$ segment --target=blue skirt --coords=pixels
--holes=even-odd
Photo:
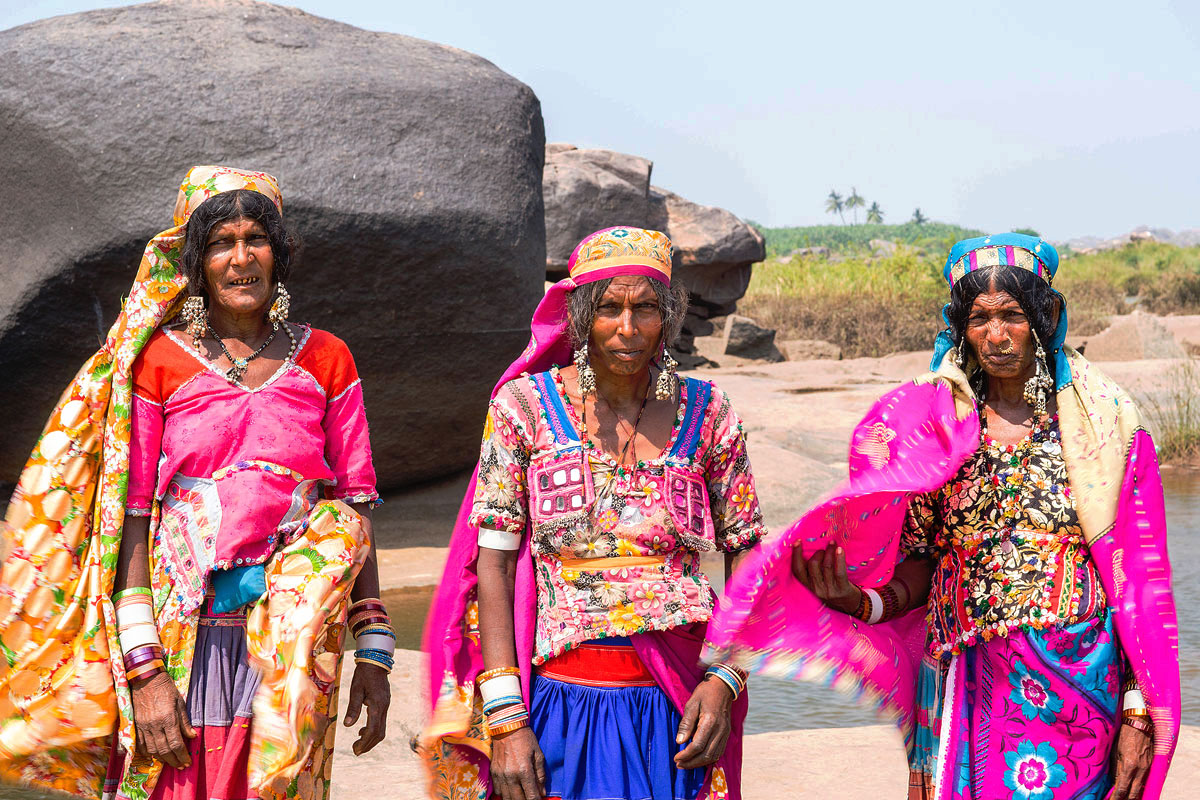
[[[672,759],[683,747],[674,743],[681,717],[663,691],[651,686],[599,687],[574,684],[535,674],[531,687],[530,723],[546,760],[547,796],[554,800],[697,800],[708,769],[704,767],[680,770]]]

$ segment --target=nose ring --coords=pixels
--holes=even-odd
[[[1010,338],[1003,343],[999,352],[1002,354],[1011,354],[1014,350],[1014,345],[1013,340]]]

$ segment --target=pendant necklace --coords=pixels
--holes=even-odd
[[[228,358],[232,365],[225,374],[228,379],[236,383],[241,383],[250,362],[258,358],[271,343],[279,330],[274,329],[259,347],[253,352],[244,358],[234,358],[220,336],[219,336],[209,323],[207,327],[209,332],[217,342],[223,354]]]

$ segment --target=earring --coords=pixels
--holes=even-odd
[[[277,296],[270,309],[268,315],[268,319],[271,323],[274,330],[278,330],[280,325],[287,319],[290,309],[290,295],[281,281],[277,286]]]
[[[1023,393],[1024,400],[1034,408],[1035,416],[1040,417],[1046,417],[1047,391],[1053,387],[1046,361],[1046,354],[1035,331],[1033,335],[1037,346],[1035,353],[1035,375],[1026,382]]]
[[[664,344],[662,359],[662,370],[658,376],[656,388],[656,399],[662,401],[673,399],[676,380],[675,372],[678,365]]]
[[[578,371],[578,378],[580,393],[585,396],[596,392],[596,378],[595,373],[590,364],[588,356],[588,346],[586,342],[580,349],[575,351],[574,356],[574,361]]]
[[[960,341],[956,349],[954,360],[955,365],[961,370],[965,371],[966,362],[965,351],[965,335]]]
[[[192,337],[194,348],[199,349],[201,339],[208,327],[207,313],[204,298],[200,296],[190,296],[185,301],[180,311],[180,316],[186,323],[185,333]]]

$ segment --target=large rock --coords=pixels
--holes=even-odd
[[[1174,335],[1157,317],[1138,311],[1128,315],[1114,317],[1108,329],[1086,340],[1086,357],[1092,361],[1127,361],[1149,359],[1164,359],[1183,358],[1186,354]]]
[[[448,473],[473,463],[487,397],[502,365],[521,352],[546,271],[541,177],[545,142],[539,101],[528,87],[476,55],[410,37],[366,31],[288,8],[244,0],[210,2],[161,2],[49,19],[0,33],[0,163],[0,374],[4,375],[5,434],[0,439],[0,481],[15,478],[59,392],[94,349],[115,317],[147,239],[170,224],[177,186],[192,165],[218,163],[269,171],[281,180],[286,220],[302,235],[306,248],[291,285],[293,318],[331,330],[349,343],[362,373],[381,487],[390,488]]]
[[[565,276],[568,259],[574,247],[586,235],[605,226],[626,225],[656,229],[667,233],[675,247],[673,271],[686,285],[691,295],[692,319],[731,313],[747,288],[753,264],[765,258],[765,243],[758,231],[724,209],[699,205],[651,184],[652,163],[644,158],[597,149],[579,149],[563,143],[548,144],[543,184],[546,213],[548,278],[555,279]],[[685,326],[684,349],[692,336],[708,334]]]

